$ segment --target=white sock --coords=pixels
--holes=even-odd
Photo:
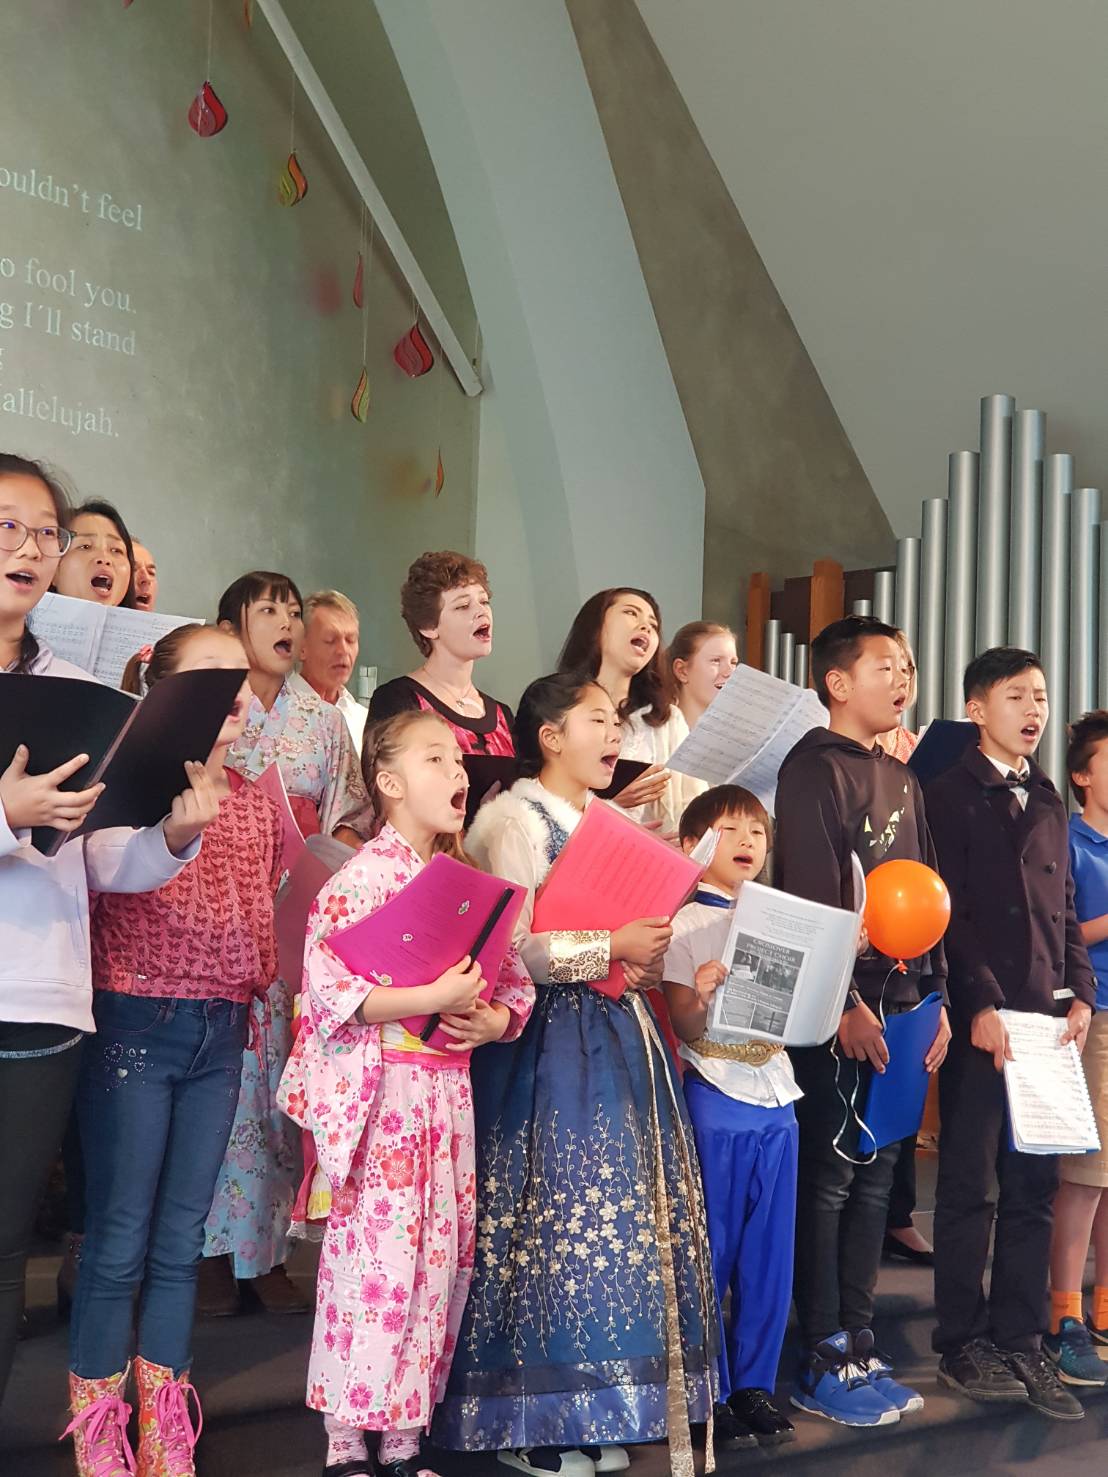
[[[367,1460],[367,1451],[364,1433],[358,1429],[347,1425],[326,1413],[323,1418],[328,1442],[326,1461],[328,1466],[352,1460]]]

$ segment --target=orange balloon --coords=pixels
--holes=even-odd
[[[949,892],[941,877],[932,869],[919,862],[908,860],[891,860],[875,868],[866,878],[867,897],[864,919],[870,944],[883,954],[900,961],[911,960],[929,952],[944,935],[949,923],[951,907]]]

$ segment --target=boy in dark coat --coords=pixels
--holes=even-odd
[[[1096,986],[1074,911],[1065,806],[1047,777],[1031,758],[1049,717],[1045,677],[1033,652],[995,647],[971,661],[963,679],[967,714],[979,729],[979,742],[926,788],[927,811],[942,874],[951,894],[952,916],[946,940],[953,1039],[940,1078],[941,1131],[935,1225],[936,1347],[940,1382],[980,1401],[1021,1401],[1057,1419],[1079,1419],[1084,1413],[1040,1348],[1047,1325],[1047,1285],[1057,1159],[1015,1152],[1010,1143],[1003,1064],[1012,1054],[1000,1008],[1066,1017],[1065,1039],[1084,1045]],[[995,1247],[988,1300],[982,1286],[995,1217]]]

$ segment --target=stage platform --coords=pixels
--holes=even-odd
[[[896,1360],[899,1374],[926,1396],[925,1409],[890,1428],[853,1432],[795,1412],[798,1442],[769,1452],[721,1454],[716,1467],[720,1473],[758,1472],[771,1466],[785,1477],[818,1472],[826,1477],[952,1477],[970,1473],[1022,1474],[1026,1477],[1080,1477],[1105,1469],[1108,1431],[1108,1396],[1089,1397],[1083,1422],[1059,1423],[1009,1407],[978,1406],[938,1389],[929,1341],[932,1324],[930,1272],[893,1263],[883,1268],[877,1320],[878,1343]],[[204,1407],[204,1433],[199,1451],[198,1477],[317,1477],[323,1462],[321,1421],[302,1406],[310,1316],[274,1317],[258,1313],[198,1325],[195,1342],[195,1369]],[[55,1439],[65,1424],[66,1331],[56,1320],[51,1302],[57,1257],[39,1256],[33,1260],[29,1284],[32,1337],[20,1345],[0,1431],[1,1477],[68,1477],[72,1472],[71,1448]],[[444,1458],[437,1466],[443,1477],[504,1477],[509,1470],[486,1457]],[[665,1446],[633,1449],[632,1477],[661,1477],[670,1470]],[[292,1266],[297,1276],[311,1281],[311,1254],[301,1248]]]

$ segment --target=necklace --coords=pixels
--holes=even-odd
[[[446,683],[431,677],[425,665],[420,668],[425,684],[433,691],[437,690],[440,695],[444,695],[448,704],[459,710],[472,709],[479,711],[483,709],[483,700],[471,680],[467,689],[460,694],[456,693]]]

